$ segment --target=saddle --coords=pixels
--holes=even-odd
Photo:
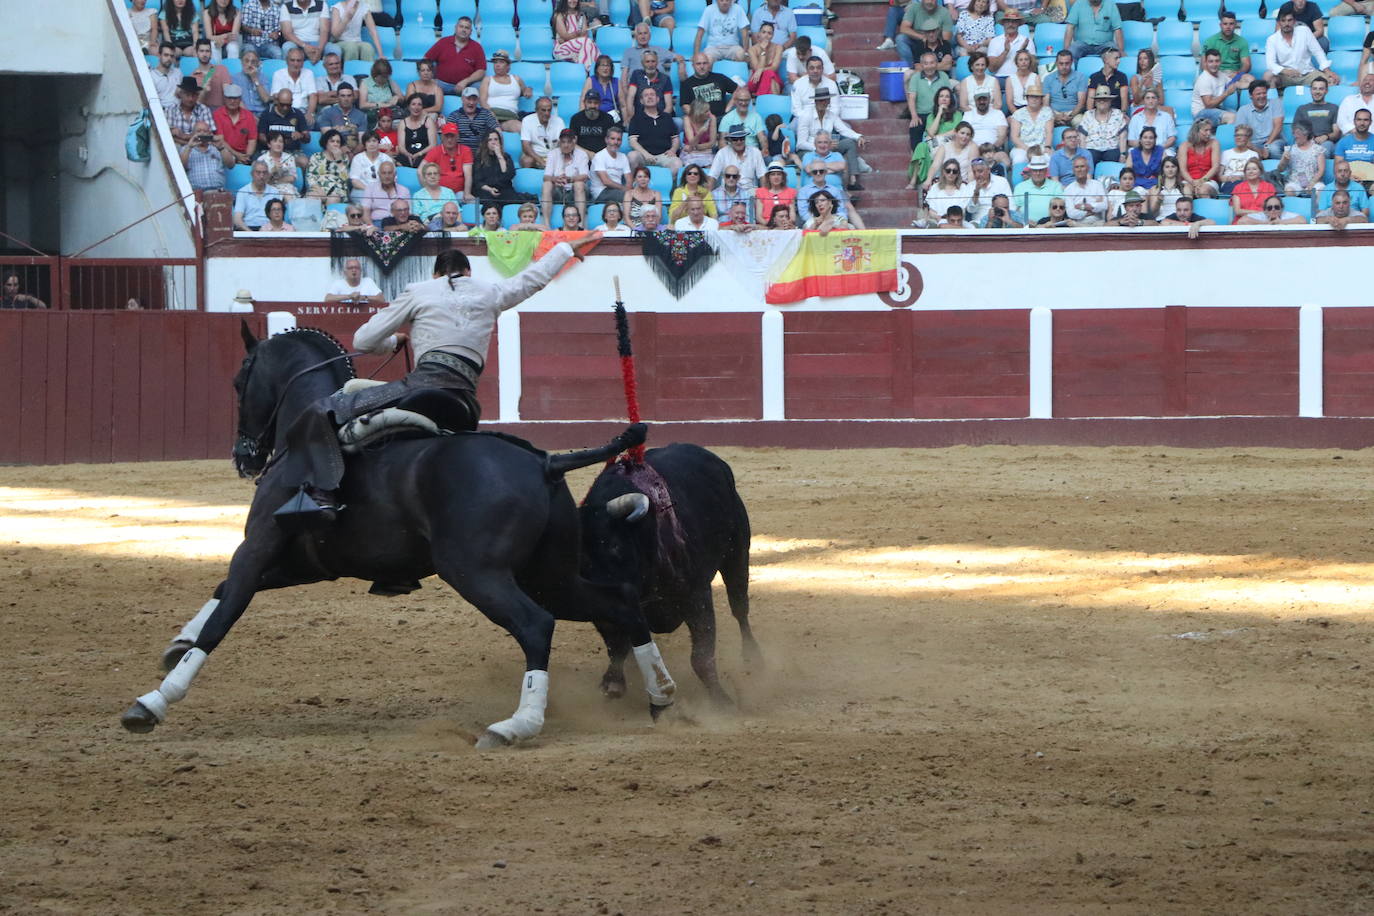
[[[346,454],[356,454],[371,446],[394,438],[429,437],[449,434],[426,413],[398,406],[384,408],[368,413],[344,423],[336,432],[342,451]],[[350,379],[340,390],[340,394],[353,394],[363,390],[385,384],[382,380]]]

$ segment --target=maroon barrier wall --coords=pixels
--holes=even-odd
[[[266,332],[263,316],[144,311],[114,312],[0,311],[0,363],[18,383],[0,403],[0,463],[54,463],[228,458],[235,430],[235,401],[232,382],[244,355],[239,322],[245,319],[258,336]]]

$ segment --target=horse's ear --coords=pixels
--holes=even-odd
[[[247,352],[251,353],[258,344],[259,340],[254,335],[245,320],[241,320],[241,335]]]

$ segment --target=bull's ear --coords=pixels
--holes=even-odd
[[[606,503],[606,509],[610,517],[624,520],[628,523],[636,522],[648,514],[650,506],[649,498],[645,494],[639,493],[632,493],[616,497]]]
[[[246,352],[251,353],[258,344],[259,340],[254,335],[245,320],[241,319],[241,334],[245,347]]]

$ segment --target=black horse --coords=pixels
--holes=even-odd
[[[605,461],[644,439],[644,426],[632,426],[605,447],[551,457],[514,438],[482,432],[392,441],[349,458],[341,495],[346,508],[333,524],[300,531],[285,529],[273,515],[295,488],[275,480],[269,453],[280,453],[288,424],[306,405],[337,390],[354,375],[351,360],[338,341],[320,330],[301,328],[259,341],[243,326],[247,355],[234,383],[238,395],[239,427],[233,458],[241,476],[261,475],[246,523],[244,540],[234,553],[227,577],[163,655],[164,681],[125,711],[121,723],[132,732],[148,732],[165,718],[170,704],[181,700],[206,658],[220,643],[257,592],[351,576],[384,584],[407,583],[437,573],[459,594],[517,640],[526,657],[520,704],[514,716],[488,726],[478,747],[492,747],[535,736],[542,727],[547,695],[547,671],[555,619],[610,623],[630,631],[655,716],[672,702],[675,687],[629,590],[590,583],[579,574],[579,514],[563,477],[565,471]]]

